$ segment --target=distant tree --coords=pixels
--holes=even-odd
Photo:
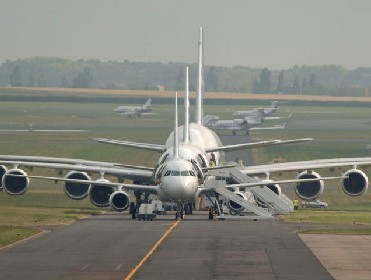
[[[302,90],[306,89],[308,87],[308,83],[306,78],[304,77],[303,81],[302,82]]]
[[[271,72],[267,69],[269,68],[264,68],[261,73],[260,76],[260,87],[261,93],[270,93],[271,89]]]
[[[28,85],[30,87],[35,87],[36,81],[35,73],[34,70],[31,70],[29,74],[29,78]]]
[[[300,85],[299,76],[296,75],[294,79],[293,88],[293,93],[298,94],[301,92]]]
[[[176,90],[181,91],[179,90],[184,90],[185,84],[185,70],[184,66],[180,66],[178,71],[176,83]]]
[[[218,73],[215,66],[211,66],[208,72],[205,83],[205,91],[210,92],[217,92],[219,89],[218,84],[219,80]]]
[[[279,72],[278,80],[277,85],[276,92],[278,93],[282,93],[284,90],[284,72],[283,70]]]
[[[22,86],[21,72],[20,67],[21,66],[17,65],[13,68],[11,75],[10,73],[10,85],[13,86]]]
[[[309,83],[309,87],[313,88],[316,84],[317,83],[316,79],[316,75],[313,73],[311,73]]]
[[[93,80],[93,78],[90,72],[90,69],[86,67],[85,67],[84,71],[79,73],[73,80],[72,87],[77,88],[90,88]]]
[[[253,90],[252,88],[253,93],[261,93],[261,91],[260,82],[258,80],[254,80],[253,85]]]
[[[66,88],[70,87],[70,84],[66,76],[67,75],[63,75],[62,81],[61,82],[61,86],[62,88]]]
[[[45,75],[46,74],[42,73],[38,75],[37,79],[37,83],[38,87],[45,87],[47,86],[47,82],[45,76]]]

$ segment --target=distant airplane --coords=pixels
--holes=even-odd
[[[115,109],[114,110],[114,111],[122,116],[131,117],[139,117],[143,114],[145,114],[151,111],[151,103],[152,99],[148,99],[144,105],[142,106],[120,106]]]
[[[233,117],[238,118],[252,117],[255,113],[256,110],[258,110],[262,111],[264,119],[265,118],[271,115],[277,111],[278,107],[278,101],[273,101],[269,107],[261,108],[256,108],[252,110],[246,111],[236,111],[233,115]]]
[[[204,117],[204,125],[209,128],[215,131],[219,131],[226,130],[232,131],[232,135],[236,135],[238,131],[245,131],[247,135],[250,130],[264,130],[277,129],[281,129],[285,128],[285,124],[281,124],[269,127],[256,127],[264,123],[263,114],[264,114],[262,109],[257,110],[252,110],[253,115],[241,119],[225,120],[219,120],[219,117],[209,115]]]

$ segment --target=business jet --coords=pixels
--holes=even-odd
[[[277,112],[278,108],[278,101],[273,101],[269,107],[261,108],[256,108],[252,110],[244,111],[238,111],[234,112],[233,117],[238,118],[240,118],[251,117],[255,115],[257,110],[261,111],[263,118],[266,118],[271,115]]]
[[[371,165],[371,158],[347,158],[292,162],[270,165],[261,165],[241,168],[240,171],[248,182],[230,184],[220,187],[215,187],[206,183],[211,181],[206,174],[209,170],[233,168],[223,164],[223,152],[273,145],[277,145],[304,142],[310,139],[278,140],[273,140],[254,143],[243,143],[235,145],[223,145],[217,135],[211,130],[202,125],[203,117],[202,38],[202,29],[200,29],[198,85],[196,104],[196,115],[194,124],[189,122],[189,114],[185,113],[186,117],[183,127],[178,127],[177,115],[177,97],[175,104],[174,130],[169,136],[165,145],[151,144],[99,138],[94,140],[103,143],[151,150],[161,154],[158,164],[154,167],[131,166],[120,163],[90,161],[79,159],[6,155],[0,155],[0,163],[1,189],[11,195],[20,195],[26,192],[32,179],[62,181],[65,193],[70,198],[78,200],[88,196],[93,205],[100,207],[110,206],[114,211],[123,211],[128,208],[130,201],[129,191],[151,193],[156,195],[164,201],[172,201],[177,203],[180,209],[187,201],[193,201],[203,193],[216,193],[228,196],[230,209],[235,210],[243,208],[246,196],[242,190],[250,187],[273,185],[280,191],[279,184],[291,182],[295,184],[296,194],[303,199],[315,199],[322,193],[324,186],[324,181],[331,177],[322,177],[312,169],[349,168],[344,173],[330,179],[337,178],[341,180],[343,190],[347,195],[354,196],[364,194],[368,187],[368,176],[359,168]],[[69,171],[64,177],[40,176],[26,174],[25,168],[42,168],[53,169],[59,172]],[[298,172],[297,177],[291,180],[273,181],[270,177],[271,173]],[[142,180],[150,183],[147,185],[122,182],[122,179]],[[116,176],[119,182],[111,182],[106,179],[107,175]],[[210,166],[209,161],[214,158],[217,166]],[[188,97],[185,101],[186,112],[189,106]],[[97,174],[96,179],[91,178],[89,174]],[[262,179],[255,179],[258,175]]]
[[[115,109],[113,111],[122,116],[129,117],[139,117],[144,114],[149,114],[147,113],[151,112],[151,105],[152,99],[148,99],[143,106],[120,106]]]

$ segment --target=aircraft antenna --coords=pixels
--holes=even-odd
[[[185,112],[184,119],[183,143],[189,143],[189,101],[189,76],[188,67],[186,67],[186,72],[185,87],[185,91],[184,110],[185,108],[184,114]]]
[[[202,125],[203,121],[203,93],[204,89],[203,72],[203,30],[201,26],[199,31],[198,60],[198,85],[197,89],[196,108],[196,122],[198,125]]]
[[[177,102],[177,93],[176,91],[175,98],[175,113],[174,130],[174,148],[173,152],[174,158],[178,158],[179,157],[178,140],[178,134],[177,130],[178,126],[178,119]]]

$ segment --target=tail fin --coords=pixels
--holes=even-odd
[[[151,104],[152,99],[148,99],[144,105],[143,104],[143,108],[147,109],[148,108],[152,105]]]
[[[176,91],[175,100],[175,109],[174,126],[174,140],[173,157],[175,158],[179,158],[178,138],[178,134],[177,130],[178,126],[178,118],[177,101],[177,93]]]
[[[278,101],[274,101],[272,102],[270,107],[273,108],[278,108]]]
[[[203,31],[202,27],[200,27],[199,34],[199,39],[198,60],[198,86],[197,90],[196,107],[196,123],[200,125],[202,125],[203,121],[203,94],[204,90],[203,69]]]
[[[189,84],[188,67],[186,67],[185,91],[184,108],[184,114],[185,112],[184,119],[183,143],[189,143],[189,101]]]

